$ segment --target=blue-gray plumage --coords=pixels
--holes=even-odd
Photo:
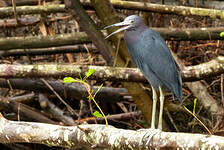
[[[162,37],[158,33],[153,30],[148,28],[144,23],[143,19],[136,15],[129,16],[122,22],[106,27],[107,28],[115,26],[123,26],[119,29],[106,37],[107,38],[114,34],[119,32],[125,30],[124,37],[125,42],[132,60],[141,71],[146,78],[152,86],[153,94],[153,106],[152,119],[152,123],[151,128],[155,128],[154,122],[155,120],[155,116],[157,97],[156,91],[160,91],[160,111],[159,124],[158,128],[162,129],[162,112],[164,99],[163,88],[170,90],[181,102],[182,100],[182,81],[179,72],[179,68],[172,55],[168,47]]]

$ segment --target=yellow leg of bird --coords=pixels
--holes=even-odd
[[[157,95],[156,91],[152,86],[152,90],[153,94],[152,92],[153,96],[153,102],[152,115],[151,125],[151,129],[155,129],[155,123],[156,109],[157,99]]]
[[[160,95],[160,109],[159,118],[158,129],[162,130],[162,119],[163,113],[164,99],[164,93],[161,87],[159,87]]]

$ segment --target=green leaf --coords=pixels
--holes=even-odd
[[[87,78],[92,75],[95,71],[95,69],[91,69],[93,68],[89,69],[87,73],[86,72],[86,76]]]
[[[63,79],[64,83],[72,83],[77,81],[73,78],[71,77],[70,77],[66,77]]]
[[[104,116],[98,111],[95,111],[93,114],[95,117],[100,118]]]
[[[224,37],[224,32],[221,32],[220,35],[220,37]]]

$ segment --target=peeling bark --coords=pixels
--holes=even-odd
[[[89,77],[89,79],[100,80],[120,81],[133,82],[147,82],[147,81],[140,71],[136,68],[123,68],[119,67],[99,66],[92,66],[64,64],[42,64],[26,65],[22,65],[0,64],[0,77],[5,78],[9,78],[38,77],[49,77],[60,78],[70,76],[75,78],[79,78],[79,74],[80,74],[79,70],[81,70],[81,74],[83,78],[90,68],[95,70],[94,74]],[[221,75],[224,71],[224,56],[220,56],[210,61],[194,66],[184,67],[181,73],[183,81],[196,81],[215,76]]]
[[[108,150],[118,149],[133,150],[131,149],[140,150],[153,148],[190,149],[224,149],[224,137],[211,135],[211,136],[199,134],[180,133],[164,132],[156,130],[148,129],[143,129],[135,131],[131,130],[118,129],[114,127],[110,126],[102,125],[82,125],[70,127],[55,125],[39,123],[10,121],[3,118],[2,114],[0,117],[0,143],[14,143],[18,142],[25,143],[34,143],[45,144],[49,146],[56,146],[70,148],[86,148],[91,149],[95,148],[100,149],[110,149]],[[154,136],[150,140],[150,135]]]
[[[184,78],[188,79],[184,81],[193,81],[206,78],[212,77],[223,74],[224,72],[224,57],[222,56],[218,56],[218,57],[208,62],[197,65],[196,66],[192,66],[184,67],[184,70],[181,72],[184,74]]]

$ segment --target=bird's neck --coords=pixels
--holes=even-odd
[[[143,26],[138,26],[138,28],[134,28],[130,30],[126,30],[124,34],[124,38],[126,42],[131,43],[135,42],[139,40],[138,38],[140,37],[141,33],[145,31],[145,29],[147,29],[149,28],[145,25],[141,25]]]

